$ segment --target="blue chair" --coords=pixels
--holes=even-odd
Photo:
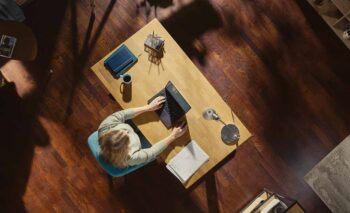
[[[98,132],[96,131],[90,135],[88,139],[88,141],[89,147],[93,155],[102,168],[111,176],[114,177],[121,177],[126,175],[142,167],[148,163],[146,163],[134,166],[130,166],[125,168],[117,168],[107,163],[102,159],[101,158],[99,152],[100,154],[100,148],[98,140]],[[141,141],[146,139],[144,137],[140,137]]]

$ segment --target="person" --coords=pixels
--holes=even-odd
[[[153,160],[158,156],[176,139],[183,135],[187,130],[187,125],[183,124],[179,126],[174,127],[170,135],[156,143],[149,148],[142,148],[140,139],[133,128],[129,124],[125,123],[128,120],[149,111],[154,111],[160,108],[165,101],[165,97],[159,96],[147,105],[140,107],[127,109],[116,112],[112,114],[103,120],[98,129],[98,134],[99,144],[101,148],[100,155],[102,159],[116,167],[123,168],[148,162]]]

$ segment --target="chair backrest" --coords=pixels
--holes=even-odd
[[[98,140],[98,132],[96,131],[90,135],[88,139],[88,144],[91,151],[93,155],[102,168],[110,175],[114,177],[120,177],[132,172],[144,166],[146,163],[134,166],[130,166],[125,168],[119,168],[115,167],[110,164],[106,163],[100,156],[100,148]]]

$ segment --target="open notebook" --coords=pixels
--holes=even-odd
[[[175,156],[170,160],[166,167],[171,172],[183,183],[187,181],[203,164],[209,160],[209,156],[200,148],[200,146],[193,140],[188,144]]]

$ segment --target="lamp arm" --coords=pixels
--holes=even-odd
[[[219,118],[217,121],[221,122],[225,127],[226,125],[226,123],[224,122]]]

